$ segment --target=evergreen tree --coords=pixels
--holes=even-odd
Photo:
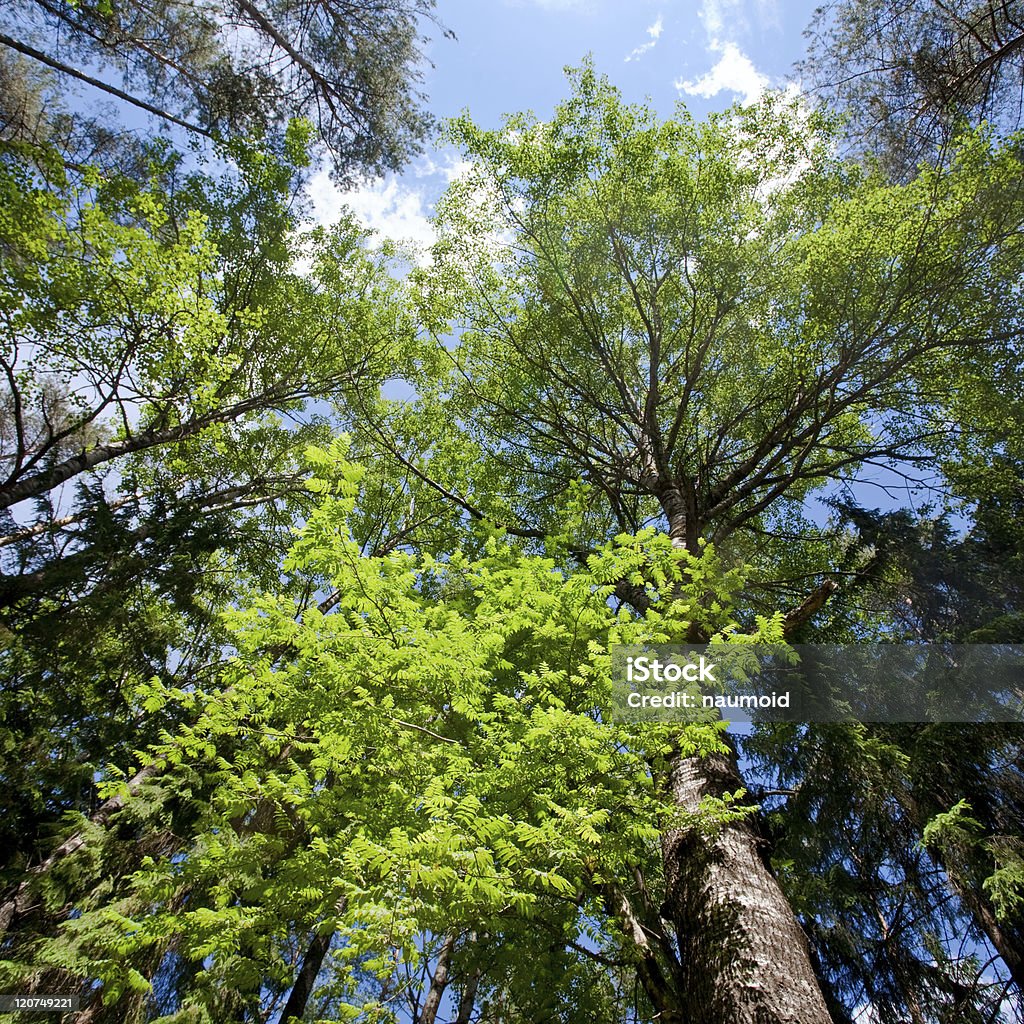
[[[292,118],[310,119],[340,181],[351,182],[363,175],[400,169],[417,152],[432,123],[421,107],[422,25],[434,22],[434,0],[405,0],[384,5],[364,3],[265,3],[260,0],[236,0],[228,5],[169,2],[113,4],[106,0],[70,4],[48,0],[19,0],[6,4],[12,35],[0,34],[0,43],[8,54],[19,54],[24,60],[4,59],[2,75],[12,85],[0,103],[0,129],[6,137],[53,144],[61,124],[41,109],[40,92],[51,102],[73,83],[81,80],[104,92],[196,135],[223,139],[282,134]],[[80,70],[99,64],[104,78]],[[99,122],[93,126],[102,138],[110,133]],[[54,38],[62,42],[59,56],[51,51]],[[40,80],[40,69],[48,70],[50,77]]]

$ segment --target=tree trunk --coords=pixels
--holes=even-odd
[[[1018,992],[1024,994],[1024,944],[1022,940],[1020,919],[1002,923],[997,916],[993,904],[977,880],[971,878],[959,865],[947,858],[944,851],[938,846],[930,845],[926,848],[930,856],[945,871],[951,889],[956,893],[964,909],[970,914],[979,930],[988,938],[996,952],[1003,961]],[[919,829],[923,831],[928,819],[923,818],[915,804],[914,811]]]
[[[971,912],[976,922],[989,939],[1009,971],[1011,978],[1019,993],[1024,994],[1024,950],[1017,929],[1004,927],[997,918],[991,902],[983,893],[972,887],[966,882],[961,883],[953,874],[946,871],[959,894],[962,902]]]
[[[482,970],[476,967],[468,976],[462,990],[459,1003],[458,1014],[453,1024],[470,1024],[471,1019],[474,1008]]]
[[[666,896],[661,915],[674,926],[678,944],[678,966],[674,979],[680,1024],[833,1024],[812,966],[806,938],[763,855],[755,821],[748,816],[709,836],[690,829],[669,830],[662,838]],[[745,787],[733,753],[675,759],[667,781],[676,804],[689,813],[697,812],[704,796],[718,797]],[[693,484],[663,479],[653,488],[667,519],[673,545],[699,555],[699,520]],[[785,631],[790,635],[817,612],[837,587],[828,580],[785,619]],[[699,623],[691,623],[689,643],[707,640]],[[676,1024],[674,1013],[659,1019]]]
[[[280,1018],[281,1024],[287,1024],[291,1018],[302,1018],[310,996],[315,988],[315,984],[333,937],[334,932],[329,930],[314,935],[304,955],[293,986]],[[347,901],[343,895],[338,900],[334,907],[335,914],[343,914]]]
[[[73,77],[169,122],[212,139],[216,136],[211,131],[201,126],[181,119],[174,115],[107,83],[103,82],[53,58],[16,39],[0,33],[0,43],[9,47],[63,74]]]
[[[316,934],[305,951],[299,970],[280,1019],[285,1024],[294,1019],[301,1019],[311,994],[324,959],[330,947],[332,933]]]
[[[39,864],[27,868],[24,872],[26,876],[0,904],[0,938],[12,928],[17,920],[31,910],[34,904],[31,882],[35,878],[43,876],[57,864],[83,847],[86,841],[85,830],[79,830],[65,840]],[[167,767],[167,762],[161,758],[143,767],[129,780],[121,791],[105,801],[87,818],[91,824],[109,828],[112,819],[138,792],[145,783],[161,774]],[[317,605],[320,614],[326,614],[334,608],[340,599],[340,591],[335,591]],[[278,658],[288,646],[284,645],[269,652]],[[277,757],[282,760],[286,758],[291,748],[289,744]],[[235,687],[231,686],[223,690],[223,696],[230,694]]]
[[[429,990],[418,1018],[418,1024],[435,1024],[441,1001],[448,986],[451,955],[455,944],[455,935],[447,935],[438,952],[437,959]]]
[[[64,841],[42,863],[25,869],[26,877],[18,884],[13,893],[0,904],[0,936],[10,930],[18,918],[31,910],[34,902],[31,886],[32,879],[46,874],[52,867],[84,846],[86,841],[84,831],[78,831]],[[106,827],[115,813],[124,807],[130,797],[134,795],[145,782],[159,774],[165,767],[165,762],[157,761],[143,767],[127,784],[124,790],[104,802],[89,818],[90,823]]]
[[[688,829],[666,832],[662,842],[666,879],[666,899],[662,912],[675,928],[679,945],[681,1019],[690,1024],[831,1024],[831,1019],[811,964],[806,938],[777,882],[762,857],[754,822],[748,816],[709,837]],[[676,803],[688,812],[696,812],[704,795],[719,796],[743,786],[733,755],[716,755],[677,760],[668,779]]]

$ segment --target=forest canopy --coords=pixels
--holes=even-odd
[[[963,115],[938,159],[851,161],[836,117],[782,90],[703,119],[629,103],[588,61],[568,72],[567,96],[548,117],[519,113],[490,129],[465,114],[444,127],[463,164],[437,205],[430,256],[411,268],[348,214],[330,228],[310,223],[302,197],[321,146],[341,180],[403,164],[426,131],[415,105],[418,22],[434,5],[242,4],[235,9],[67,7],[31,2],[18,13],[31,49],[59,19],[85,66],[101,51],[127,87],[212,136],[210,152],[142,136],[104,151],[86,122],[9,121],[0,153],[0,853],[0,985],[8,992],[76,995],[88,1022],[652,1022],[679,1024],[1019,1021],[1024,968],[1024,795],[1020,723],[765,723],[737,736],[723,723],[620,723],[612,713],[611,645],[669,643],[1021,642],[1021,276],[1024,241],[1024,137]],[[880,466],[902,480],[938,479],[966,526],[941,509],[871,509],[857,500],[861,475]],[[223,31],[250,30],[245,62],[225,63]],[[390,81],[399,85],[392,107],[371,109]]]
[[[397,170],[419,151],[432,126],[420,89],[425,32],[430,25],[450,35],[436,20],[433,0],[399,0],[390,3],[338,2],[265,3],[260,0],[239,0],[230,4],[167,1],[122,5],[103,0],[72,3],[48,0],[9,0],[4,6],[11,35],[0,33],[0,80],[5,87],[0,98],[0,137],[63,144],[88,155],[119,153],[129,141],[102,117],[83,118],[62,101],[71,86],[84,81],[98,91],[156,116],[164,125],[185,128],[189,136],[215,140],[282,134],[293,117],[308,119],[338,178],[349,183],[364,175]],[[51,39],[63,42],[59,55],[46,51]],[[101,77],[89,72],[97,64]]]

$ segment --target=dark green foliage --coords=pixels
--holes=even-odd
[[[66,3],[61,0],[19,0],[6,8],[20,38],[46,53],[59,38],[61,62],[75,59],[81,67],[97,66],[141,100],[193,123],[203,134],[223,138],[281,134],[292,117],[312,120],[339,180],[351,182],[362,175],[400,169],[418,151],[432,121],[421,108],[420,82],[424,25],[434,24],[434,0],[400,0],[390,3],[236,0],[228,5],[159,0],[143,3],[112,3],[108,0]],[[7,136],[52,143],[59,125],[43,115],[38,99],[42,85],[28,66],[5,59],[1,73],[14,84],[2,116]],[[50,69],[48,86],[60,88],[61,71]]]
[[[1024,6],[1017,0],[836,0],[819,8],[808,31],[808,56],[797,66],[803,82],[847,116],[850,143],[858,154],[879,157],[888,170],[900,177],[912,176],[919,161],[941,160],[958,128],[986,120],[1007,131],[1019,127],[1021,86],[1024,82]]]
[[[775,727],[763,729],[746,747],[770,779],[770,786],[789,792],[784,801],[772,798],[776,858],[837,1000],[850,1013],[864,1000],[873,1004],[883,1021],[919,1020],[984,1021],[997,1012],[1008,985],[1024,985],[1024,870],[1024,735],[1018,723],[960,724]],[[1019,491],[1006,464],[974,478],[1004,484],[975,493],[973,524],[962,534],[946,516],[930,517],[905,510],[869,511],[847,501],[832,501],[838,522],[847,529],[843,566],[849,583],[830,606],[831,617],[805,638],[833,642],[866,637],[898,642],[1019,643],[1022,639],[1021,521],[1015,514]],[[987,948],[1001,957],[1008,973],[986,977],[977,950]]]

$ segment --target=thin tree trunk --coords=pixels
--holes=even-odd
[[[119,441],[96,445],[92,448],[19,480],[10,480],[0,487],[0,509],[9,507],[21,501],[39,496],[81,474],[122,456],[187,439],[216,424],[233,421],[250,412],[272,407],[274,401],[289,397],[283,388],[279,393],[272,389],[262,394],[247,398],[231,405],[197,417],[173,427],[145,430]],[[0,35],[0,43],[6,42],[6,37]]]
[[[25,870],[25,876],[11,895],[0,904],[0,936],[6,934],[16,920],[32,908],[31,880],[46,874],[58,863],[83,847],[86,841],[85,829],[75,832],[54,849],[42,862]],[[169,766],[165,759],[157,759],[139,770],[116,795],[105,801],[87,818],[90,824],[108,827],[112,817],[126,805],[149,779],[157,777]],[[327,614],[337,604],[341,594],[336,590],[316,606],[321,614]],[[271,650],[277,658],[286,650],[286,645],[279,650]],[[222,691],[224,697],[234,690],[233,686]]]
[[[661,963],[651,940],[652,932],[638,916],[633,905],[624,893],[613,885],[603,885],[601,888],[606,911],[618,920],[623,936],[631,945],[636,958],[635,967],[637,978],[654,1008],[658,1024],[690,1024],[683,1012],[679,996],[679,987],[678,961],[674,950],[670,950]]]
[[[1001,925],[989,900],[975,889],[965,884],[961,885],[951,876],[963,902],[972,913],[976,921],[990,940],[1009,971],[1018,992],[1024,994],[1024,951],[1019,938]]]
[[[421,1012],[418,1018],[418,1024],[435,1024],[436,1019],[444,993],[447,988],[449,981],[451,956],[455,942],[455,936],[451,934],[444,939],[437,955],[437,959],[430,987]]]
[[[44,861],[26,870],[27,877],[20,882],[13,894],[0,905],[0,935],[5,934],[17,918],[26,913],[32,907],[31,879],[45,874],[55,865],[85,845],[85,835],[83,831],[77,831],[56,847]],[[130,780],[122,791],[104,802],[89,818],[90,823],[106,827],[114,814],[122,808],[147,780],[160,774],[166,766],[163,761],[156,761],[144,767]]]
[[[475,1004],[477,994],[482,971],[476,967],[466,980],[460,997],[458,1013],[453,1024],[469,1024]]]
[[[997,917],[994,906],[983,888],[976,864],[971,871],[971,864],[946,850],[940,844],[932,843],[927,848],[928,855],[945,871],[949,885],[980,931],[985,934],[1004,963],[1018,992],[1024,995],[1024,915],[1019,914],[1003,922]],[[907,810],[915,827],[922,835],[932,816],[940,810],[954,806],[965,797],[973,809],[971,814],[980,815],[986,831],[998,833],[1017,826],[1013,820],[1002,822],[985,809],[996,796],[986,791],[986,784],[998,792],[997,781],[981,779],[964,787],[940,773],[928,772],[906,796]],[[973,730],[967,742],[988,743],[988,737],[979,737]],[[954,742],[965,742],[964,733],[957,733]]]
[[[928,853],[945,871],[951,887],[959,898],[961,903],[973,918],[977,926],[988,938],[996,952],[1003,961],[1018,992],[1024,993],[1024,948],[1016,928],[1004,926],[996,916],[994,907],[981,889],[947,861],[941,849],[929,845]]]
[[[287,1024],[291,1018],[302,1018],[333,937],[333,929],[314,935],[304,955],[293,986],[280,1018],[281,1024]],[[335,914],[342,914],[347,901],[343,895],[335,905]]]
[[[215,135],[207,129],[178,117],[122,90],[92,77],[43,53],[24,43],[0,33],[0,43],[9,47],[61,73],[77,79],[99,90],[103,91],[169,122],[212,139]]]
[[[324,959],[330,947],[332,933],[316,934],[305,951],[297,976],[282,1013],[281,1020],[282,1024],[286,1024],[293,1019],[301,1019],[311,994]]]

